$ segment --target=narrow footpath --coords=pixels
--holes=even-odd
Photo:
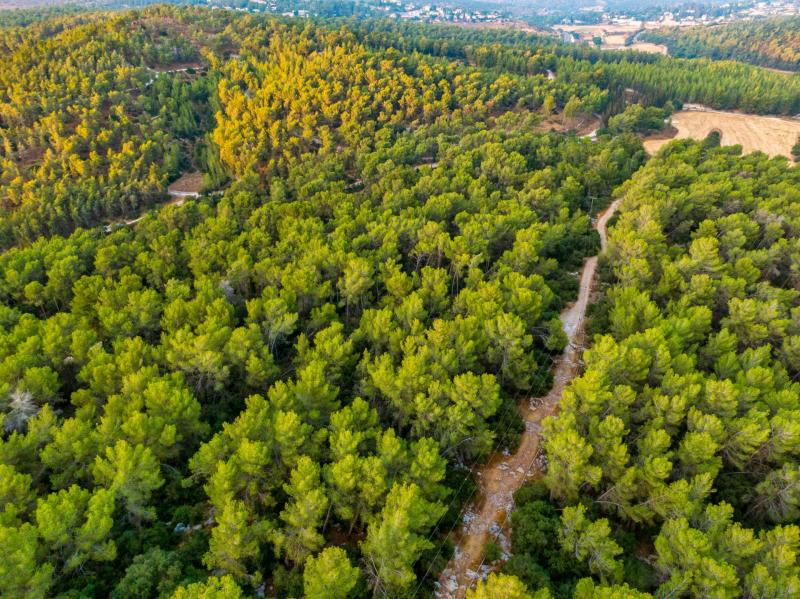
[[[477,580],[486,577],[493,568],[481,561],[488,541],[494,541],[500,546],[504,560],[508,557],[510,546],[508,531],[510,513],[513,509],[513,495],[526,481],[542,476],[545,466],[539,452],[541,423],[544,418],[556,412],[563,391],[567,385],[579,372],[584,335],[584,318],[594,284],[598,255],[586,259],[581,274],[578,299],[559,315],[569,342],[563,353],[554,363],[553,386],[546,396],[524,400],[519,407],[525,426],[518,450],[512,456],[497,452],[477,471],[478,495],[462,515],[463,525],[457,537],[454,556],[441,575],[436,596],[440,599],[463,599],[468,588]],[[618,199],[599,215],[595,224],[601,240],[601,252],[607,248],[607,224],[616,211],[619,203]]]

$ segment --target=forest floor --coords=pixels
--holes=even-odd
[[[185,173],[179,178],[169,185],[168,190],[168,194],[173,197],[198,197],[203,187],[203,173],[199,172],[192,172],[190,173]]]
[[[763,116],[732,112],[717,111],[708,109],[678,111],[672,115],[672,125],[675,131],[674,137],[668,138],[662,134],[649,137],[644,142],[645,150],[652,155],[672,139],[703,139],[714,131],[720,132],[722,146],[741,145],[745,154],[757,151],[761,151],[772,157],[779,155],[791,156],[791,149],[800,137],[800,119],[771,116]]]
[[[563,353],[554,363],[552,388],[546,396],[526,399],[518,405],[525,427],[519,446],[515,454],[496,453],[477,471],[478,494],[462,515],[463,526],[454,540],[456,545],[453,558],[441,574],[436,596],[440,599],[463,599],[467,590],[476,580],[485,578],[492,571],[498,568],[510,554],[509,518],[514,506],[513,494],[527,481],[541,477],[546,467],[546,460],[540,450],[541,424],[544,418],[557,412],[559,401],[566,386],[579,373],[585,336],[584,318],[593,291],[598,255],[586,259],[581,275],[578,299],[563,311],[560,317],[569,342]],[[607,247],[607,225],[619,205],[618,199],[600,214],[595,224],[601,238],[602,251]],[[501,548],[502,559],[487,565],[484,560],[485,548],[491,540]]]
[[[549,116],[536,126],[535,130],[539,132],[558,132],[560,133],[573,132],[580,136],[589,136],[599,128],[602,124],[602,120],[600,116],[596,115],[584,116],[577,119],[566,120],[561,114]]]

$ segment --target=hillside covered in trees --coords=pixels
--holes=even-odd
[[[312,28],[261,17],[236,17],[223,11],[160,9],[109,16],[83,14],[0,30],[0,142],[0,193],[4,197],[0,222],[0,244],[29,243],[41,235],[68,234],[74,229],[134,217],[164,198],[167,185],[185,171],[204,171],[209,190],[253,165],[239,162],[225,147],[245,143],[244,161],[260,160],[278,147],[265,168],[271,169],[291,156],[336,146],[347,136],[351,144],[364,130],[350,124],[363,119],[381,125],[429,123],[451,110],[492,116],[511,109],[565,111],[572,117],[619,112],[624,89],[634,89],[649,104],[699,102],[721,109],[739,108],[756,113],[795,114],[800,111],[800,81],[736,63],[690,62],[625,53],[613,54],[556,45],[551,41],[519,33],[478,31],[355,21],[348,30],[326,21]],[[304,63],[298,86],[275,91],[245,104],[241,99],[247,85],[280,76],[292,61]],[[340,81],[326,66],[348,70],[349,83],[374,88],[363,98],[343,98],[336,86],[316,90],[315,76]],[[272,118],[278,115],[285,124],[261,140],[240,138],[238,118]],[[258,48],[271,37],[282,39],[283,47]],[[337,111],[344,99],[355,103],[347,115]],[[295,104],[280,95],[297,92]],[[546,79],[548,69],[559,74],[555,80]],[[217,122],[216,113],[234,117]],[[382,66],[391,64],[393,72],[382,72]],[[381,77],[366,79],[373,70]]]
[[[688,58],[703,57],[718,59],[737,60],[767,67],[796,71],[800,70],[800,18],[777,18],[733,23],[711,27],[699,27],[687,29],[669,28],[645,33],[643,38],[668,45],[671,55]]]
[[[547,425],[548,484],[524,488],[514,515],[514,556],[501,574],[470,592],[473,598],[522,596],[603,597],[603,585],[628,583],[643,593],[658,589],[699,597],[708,588],[694,571],[717,568],[727,596],[780,597],[769,589],[796,586],[796,375],[795,209],[798,173],[785,162],[687,142],[671,145],[649,163],[637,134],[660,125],[675,105],[689,100],[777,113],[800,112],[800,92],[782,76],[744,65],[595,52],[521,34],[369,21],[293,20],[161,5],[133,12],[68,14],[0,30],[0,494],[0,546],[14,549],[0,564],[0,596],[127,599],[259,596],[325,598],[430,596],[452,548],[448,539],[475,487],[470,467],[516,444],[522,429],[516,401],[548,391],[551,365],[567,343],[558,315],[577,295],[576,271],[601,245],[591,219],[617,195],[625,198],[604,268],[604,296],[591,325],[601,336],[586,357],[586,372],[566,392],[563,414]],[[168,203],[167,186],[186,172],[204,175],[201,197]],[[578,122],[604,119],[596,140],[574,134]],[[666,554],[677,534],[692,539],[693,555]],[[629,86],[647,107],[626,106]]]
[[[684,140],[666,148],[620,189],[621,215],[610,233],[602,301],[596,307],[592,328],[598,334],[585,356],[585,372],[564,391],[560,415],[545,422],[544,433],[548,470],[543,482],[521,489],[514,518],[514,556],[505,568],[544,596],[569,596],[576,582],[575,596],[681,597],[788,597],[800,591],[798,484],[798,341],[797,242],[798,168],[789,169],[783,159],[769,160],[762,156],[739,157],[732,149]],[[599,584],[577,577],[594,575]]]
[[[157,9],[111,17],[88,17],[6,34],[45,39],[6,43],[10,57],[3,117],[9,239],[18,245],[1,255],[3,315],[2,544],[18,548],[0,570],[0,594],[16,598],[70,593],[95,597],[196,596],[209,573],[222,577],[217,584],[250,592],[266,585],[279,596],[329,597],[333,580],[341,597],[411,593],[418,574],[431,566],[434,525],[457,516],[469,474],[460,465],[484,458],[497,444],[512,444],[519,425],[514,398],[549,385],[548,364],[564,343],[556,315],[576,290],[569,273],[598,245],[585,210],[602,203],[645,159],[639,141],[630,135],[600,142],[535,132],[541,105],[575,97],[603,103],[606,94],[592,84],[549,82],[545,75],[520,75],[417,54],[367,48],[348,31],[190,11]],[[134,226],[93,227],[60,237],[59,215],[72,227],[148,204],[147,192],[173,177],[185,161],[208,172],[209,185],[233,179],[221,194],[155,211]],[[192,107],[208,95],[214,118]],[[45,147],[40,160],[20,165],[27,152]]]

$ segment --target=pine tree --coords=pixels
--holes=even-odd
[[[443,512],[443,506],[426,501],[423,497],[419,487],[407,484],[403,485],[395,484],[390,491],[383,509],[369,525],[366,539],[361,544],[372,588],[377,593],[396,593],[408,588],[415,580],[413,566],[423,551],[434,545],[423,536],[430,526],[436,522]]]
[[[344,550],[337,547],[328,547],[316,556],[310,555],[305,562],[304,577],[304,588],[307,599],[347,599],[358,582],[359,574],[358,568],[352,566]]]
[[[319,531],[328,508],[329,501],[320,479],[320,466],[304,455],[299,460],[295,469],[291,471],[290,482],[283,487],[290,499],[280,516],[285,525],[276,531],[274,539],[277,553],[284,553],[289,560],[298,564],[304,562],[307,556],[319,550],[324,545],[324,538]]]
[[[479,580],[475,588],[468,590],[466,595],[467,599],[549,599],[553,596],[547,588],[534,592],[530,592],[523,583],[516,577],[504,574],[491,573],[485,581]]]

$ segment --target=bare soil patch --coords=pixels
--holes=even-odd
[[[672,126],[675,134],[669,137],[663,133],[649,137],[644,142],[645,150],[652,155],[672,139],[704,139],[713,131],[719,131],[721,135],[721,144],[725,146],[741,145],[745,154],[760,151],[772,157],[780,155],[791,157],[791,149],[797,142],[800,135],[800,119],[754,115],[739,113],[708,110],[677,111],[672,117]]]
[[[21,171],[39,165],[45,153],[45,147],[30,147],[19,151],[17,158],[17,163]]]
[[[168,186],[168,191],[170,195],[179,195],[198,194],[201,192],[203,185],[203,173],[198,172],[184,173],[181,177]]]
[[[594,37],[604,38],[608,36],[621,36],[625,37],[633,34],[642,29],[642,24],[638,22],[632,22],[628,23],[602,23],[591,25],[556,25],[553,29],[574,33],[578,35],[584,40],[590,40]]]
[[[598,129],[602,123],[602,119],[595,115],[588,117],[584,117],[570,121],[566,121],[561,115],[553,115],[544,120],[536,126],[536,131],[543,132],[558,132],[562,133],[569,132],[574,132],[582,136],[590,134]]]
[[[611,41],[602,45],[601,49],[605,50],[620,51],[635,51],[647,53],[651,53],[664,55],[668,55],[668,48],[664,45],[647,42],[637,42],[627,45],[611,45]]]
[[[672,124],[668,124],[660,131],[648,135],[644,141],[645,149],[648,150],[648,144],[655,145],[655,142],[661,142],[665,143],[676,138],[678,131]]]

